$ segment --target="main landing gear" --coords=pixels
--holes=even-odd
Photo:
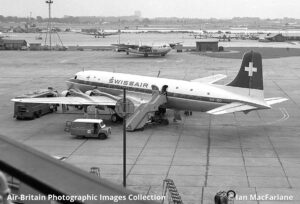
[[[115,123],[123,121],[122,120],[122,119],[118,114],[114,113],[113,115],[112,113],[110,120],[111,118],[111,122]]]
[[[169,125],[169,121],[166,117],[165,115],[166,113],[166,108],[159,108],[158,111],[155,112],[154,116],[152,116],[150,121],[152,122],[150,123],[157,123],[163,125]]]

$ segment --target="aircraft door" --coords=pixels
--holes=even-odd
[[[163,87],[162,85],[161,93],[163,94],[167,94],[167,91],[168,85],[164,85]]]

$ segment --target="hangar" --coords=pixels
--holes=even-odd
[[[0,39],[0,49],[5,50],[19,50],[23,49],[27,47],[27,43],[26,40],[22,40],[8,39]]]
[[[41,43],[30,43],[29,46],[30,50],[41,50],[42,48]]]
[[[202,39],[204,40],[197,41],[196,44],[196,51],[201,52],[210,51],[217,52],[218,50],[218,40],[210,39]]]
[[[300,41],[300,34],[298,33],[287,33],[283,34],[286,40],[291,40],[294,41],[292,40],[299,41]]]

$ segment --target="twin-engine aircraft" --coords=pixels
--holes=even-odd
[[[139,45],[133,44],[111,44],[116,47],[116,51],[121,52],[126,52],[127,55],[131,54],[145,56],[143,57],[154,56],[164,56],[169,52],[170,52],[172,48],[171,47],[169,44],[155,45],[149,46],[151,45],[143,45],[140,43]]]
[[[99,106],[106,106],[113,109],[116,108],[117,101],[123,97],[123,89],[127,89],[127,99],[133,102],[135,108],[135,112],[142,111],[141,107],[152,106],[153,110],[162,115],[166,109],[172,109],[176,111],[184,110],[204,112],[215,115],[238,112],[242,112],[247,113],[254,110],[270,109],[271,105],[289,100],[281,97],[269,98],[264,98],[262,58],[259,53],[250,51],[244,54],[240,69],[234,80],[226,85],[213,84],[227,76],[220,74],[212,76],[196,79],[189,81],[143,76],[128,74],[98,71],[83,71],[79,72],[72,78],[67,81],[68,91],[65,91],[63,97],[44,98],[35,98],[11,99],[16,102],[33,103],[62,104],[90,106],[88,105]],[[160,103],[152,97],[158,92],[167,98],[165,101]]]
[[[105,38],[107,36],[116,35],[120,34],[120,31],[108,31],[101,29],[102,30],[98,30],[94,32],[79,32],[82,34],[95,36],[93,37],[97,38]]]

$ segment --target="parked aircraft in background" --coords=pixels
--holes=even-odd
[[[288,99],[280,97],[270,98],[264,98],[263,76],[262,65],[262,58],[260,54],[256,52],[247,52],[244,55],[240,69],[237,75],[233,81],[226,85],[213,84],[227,76],[221,74],[197,79],[190,81],[151,77],[128,74],[98,71],[82,71],[75,74],[75,76],[67,81],[68,90],[64,92],[65,97],[12,99],[11,101],[29,103],[40,103],[61,104],[82,105],[107,106],[113,109],[119,109],[118,104],[124,106],[119,101],[122,97],[123,89],[127,89],[127,96],[134,106],[134,111],[127,121],[127,129],[134,130],[142,127],[150,117],[159,116],[157,120],[166,121],[162,119],[166,109],[198,111],[216,115],[228,113],[241,112],[247,113],[254,110],[270,109],[272,104],[280,103]],[[114,115],[112,115],[112,120],[116,119]]]
[[[94,32],[79,32],[82,34],[95,36],[93,37],[97,38],[101,38],[99,37],[106,38],[104,37],[112,35],[116,35],[120,34],[120,31],[106,31],[102,29],[100,30],[98,30]]]
[[[4,35],[1,31],[0,34],[0,39],[7,37],[11,37],[8,35]]]
[[[218,39],[220,41],[231,41],[231,39],[236,39],[240,37],[235,34],[221,33],[202,33],[204,34],[198,33],[194,33],[193,35],[195,39],[199,38],[200,39],[213,39],[211,38]]]
[[[169,52],[170,52],[172,48],[171,48],[170,44],[155,45],[149,46],[151,45],[143,45],[140,43],[139,45],[133,44],[111,44],[116,47],[116,51],[121,52],[126,52],[127,55],[129,55],[129,53],[137,55],[141,55],[145,57],[152,56],[164,56]]]

